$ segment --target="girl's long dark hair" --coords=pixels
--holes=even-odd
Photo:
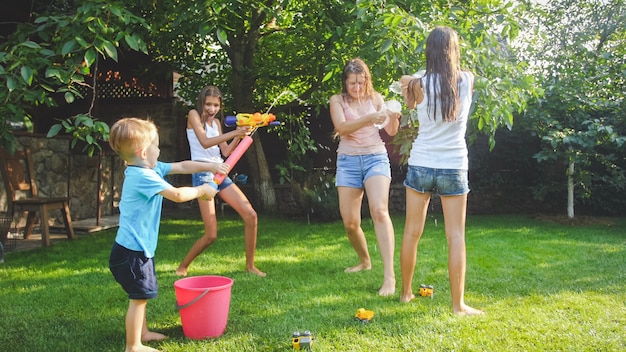
[[[215,97],[219,98],[220,104],[220,116],[223,117],[223,112],[222,108],[223,104],[221,91],[215,86],[207,86],[201,90],[198,96],[196,107],[197,110],[200,115],[203,129],[209,117],[204,113],[204,105],[207,97]]]
[[[461,80],[459,39],[457,32],[448,27],[440,26],[433,29],[427,38],[426,47],[426,75],[431,75],[425,81],[425,87],[426,96],[433,98],[438,95],[441,102],[441,114],[444,121],[455,121],[460,108],[459,89],[459,84]],[[428,103],[428,111],[433,113],[433,116],[437,117],[437,104],[429,98]]]

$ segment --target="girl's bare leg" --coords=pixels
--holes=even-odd
[[[243,192],[239,188],[238,186],[234,184],[219,192],[219,196],[228,204],[240,215],[244,222],[244,238],[246,254],[246,271],[253,274],[263,277],[267,274],[255,267],[255,256],[257,236],[258,226],[258,217],[256,212]]]
[[[448,268],[452,300],[452,309],[454,314],[462,316],[479,315],[485,312],[468,306],[464,302],[464,293],[466,269],[466,257],[465,234],[466,213],[467,195],[459,196],[442,196],[441,199],[444,217],[446,235],[448,243]]]
[[[347,237],[355,250],[359,258],[359,263],[352,267],[346,268],[344,272],[355,272],[371,269],[371,262],[364,233],[361,227],[361,208],[364,191],[362,189],[346,187],[337,187],[339,200],[340,211]]]
[[[379,295],[384,296],[389,296],[395,294],[396,286],[394,267],[394,258],[395,236],[392,222],[389,213],[388,206],[390,179],[384,176],[374,176],[367,179],[365,183],[365,188],[369,201],[370,214],[372,218],[379,247],[383,263],[384,273],[383,282],[379,291]]]
[[[176,270],[176,275],[181,276],[187,276],[188,268],[192,261],[214,242],[217,238],[217,223],[214,200],[207,201],[198,199],[198,203],[201,215],[204,225],[204,234],[194,244],[188,252],[185,257]]]
[[[409,302],[415,298],[412,289],[412,283],[416,262],[417,252],[419,241],[423,233],[430,199],[430,193],[420,193],[410,188],[406,188],[406,214],[405,229],[403,235],[400,258],[401,268],[402,290],[400,298],[400,302]]]

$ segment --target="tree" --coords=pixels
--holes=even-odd
[[[117,60],[120,47],[130,50],[147,52],[147,47],[144,41],[148,25],[142,18],[130,12],[121,4],[100,0],[88,0],[75,3],[70,1],[54,3],[39,16],[34,16],[33,21],[19,24],[16,29],[0,46],[0,76],[5,84],[0,86],[0,145],[12,151],[15,147],[15,140],[9,129],[10,122],[21,123],[30,121],[30,108],[41,105],[48,106],[56,106],[60,98],[71,104],[77,97],[82,97],[79,87],[84,86],[95,88],[86,81],[89,76],[95,77],[94,71],[99,58]],[[73,117],[54,127],[49,135],[55,135],[63,128],[74,135],[73,146],[79,141],[86,142],[86,147],[90,155],[100,147],[98,141],[108,139],[108,126],[94,118],[89,111],[83,114]]]
[[[192,102],[200,88],[208,83],[218,85],[228,92],[233,111],[244,112],[264,110],[285,91],[291,92],[274,109],[278,114],[298,105],[325,105],[329,96],[340,89],[340,73],[345,62],[352,57],[361,57],[371,66],[376,88],[384,94],[388,93],[387,87],[403,73],[415,73],[423,64],[423,48],[426,34],[434,24],[448,24],[456,28],[464,40],[463,50],[466,64],[477,73],[474,124],[475,131],[483,131],[493,136],[499,125],[513,125],[513,113],[523,110],[528,96],[536,94],[531,78],[522,73],[523,63],[517,62],[507,43],[514,39],[519,31],[518,15],[525,7],[502,1],[443,1],[427,2],[374,0],[347,2],[334,0],[312,1],[256,1],[234,2],[221,0],[203,2],[164,1],[146,10],[151,11],[150,24],[159,30],[155,35],[152,48],[159,58],[172,63],[183,76],[180,82],[180,95]],[[263,209],[276,209],[272,183],[258,136],[252,151],[247,153],[258,187]],[[406,139],[397,142],[407,148]]]
[[[535,156],[539,162],[554,161],[563,164],[566,171],[567,203],[567,214],[569,218],[574,218],[575,186],[582,188],[581,199],[589,199],[594,186],[603,185],[617,191],[624,191],[625,171],[626,163],[622,149],[626,140],[626,128],[623,117],[626,112],[625,96],[626,77],[626,7],[623,1],[560,0],[551,2],[537,11],[535,36],[529,36],[528,59],[535,63],[534,69],[545,91],[545,96],[537,101],[527,113],[527,117],[533,120],[533,131],[545,142],[544,149]]]
[[[537,93],[531,78],[521,72],[525,64],[516,60],[509,45],[519,34],[521,13],[526,9],[517,2],[496,0],[456,1],[359,0],[352,2],[337,0],[202,1],[178,0],[139,2],[126,0],[110,5],[98,0],[90,0],[84,4],[86,11],[78,12],[74,18],[57,8],[50,8],[43,18],[59,18],[71,31],[60,25],[53,35],[47,26],[46,37],[35,33],[38,23],[28,24],[28,36],[38,35],[38,44],[51,48],[42,67],[50,67],[54,58],[62,64],[64,76],[49,84],[50,90],[46,97],[62,89],[72,89],[76,71],[86,76],[97,53],[106,58],[113,58],[118,45],[126,45],[132,50],[143,50],[143,42],[148,43],[147,50],[155,59],[168,63],[183,76],[178,90],[185,101],[193,101],[200,88],[207,84],[218,85],[225,93],[229,111],[250,112],[266,110],[280,96],[274,109],[281,120],[290,119],[285,112],[298,107],[326,105],[329,95],[339,92],[341,68],[348,59],[360,56],[371,66],[376,90],[388,95],[388,86],[403,73],[412,73],[423,67],[424,38],[434,25],[451,25],[461,35],[464,64],[477,74],[471,133],[482,131],[493,137],[498,126],[512,126],[514,113],[524,109],[526,100]],[[277,209],[269,170],[262,147],[262,135],[257,135],[252,149],[246,153],[251,166],[262,209]],[[409,134],[403,133],[396,142],[406,150]],[[43,80],[44,70],[33,70],[33,80]],[[33,102],[12,96],[17,107]],[[29,93],[28,74],[21,90]],[[307,114],[293,114],[297,121],[307,118]],[[60,1],[69,9],[73,9],[73,1]],[[311,148],[312,144],[294,143],[302,149]],[[11,60],[9,64],[14,77],[19,77]],[[69,126],[80,136],[83,131]],[[306,140],[307,133],[295,137]],[[13,38],[10,45],[21,43]],[[300,128],[306,127],[307,123],[299,123]],[[81,40],[73,39],[76,33]]]

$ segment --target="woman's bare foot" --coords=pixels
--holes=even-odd
[[[400,298],[400,302],[403,303],[407,303],[415,299],[415,295],[411,293],[407,294],[402,294]]]
[[[187,274],[188,268],[179,266],[175,271],[176,275],[179,276],[187,276]]]
[[[459,309],[454,309],[453,307],[453,313],[458,316],[470,316],[483,315],[484,311],[473,308],[464,304],[463,304],[461,308]]]
[[[261,277],[265,277],[267,274],[261,271],[255,267],[251,267],[253,268],[247,268],[246,271],[250,273]]]
[[[381,287],[378,292],[380,296],[390,296],[395,294],[395,289],[396,291],[395,283],[396,285],[395,279],[387,279],[385,278],[383,283]]]
[[[163,334],[155,332],[149,331],[147,332],[142,334],[141,339],[142,342],[159,341],[161,341],[167,338],[167,336]]]
[[[352,267],[350,267],[345,269],[344,272],[348,273],[352,273],[361,271],[366,270],[371,270],[371,264],[367,264],[361,263],[357,265]]]

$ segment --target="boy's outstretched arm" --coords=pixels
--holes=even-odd
[[[187,160],[183,161],[171,163],[171,169],[169,174],[191,174],[195,173],[208,171],[214,173],[227,174],[230,170],[230,166],[224,163],[206,162],[202,162]]]
[[[202,198],[206,200],[212,200],[217,193],[217,189],[213,187],[208,184],[204,184],[199,186],[193,187],[171,187],[164,190],[158,193],[169,200],[179,203],[194,200],[192,199]]]

